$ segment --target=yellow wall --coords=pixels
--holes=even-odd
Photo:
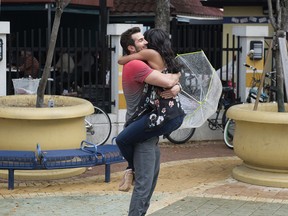
[[[254,17],[252,16],[258,17],[265,16],[267,15],[263,15],[263,11],[262,6],[251,6],[247,7],[243,6],[245,7],[224,7],[224,17]],[[223,28],[223,48],[224,48],[228,47],[226,46],[227,34],[231,35],[230,36],[229,41],[229,47],[232,47],[232,42],[233,44],[232,37],[232,30],[235,25],[240,26],[258,26],[260,25],[269,26],[269,35],[273,36],[271,35],[273,34],[273,30],[270,24],[266,23],[261,24],[261,23],[234,23],[224,23]],[[227,63],[226,62],[226,53],[223,53],[223,64]],[[230,62],[232,59],[232,55],[228,58]]]
[[[267,17],[267,15],[264,15],[262,6],[251,6],[247,7],[246,6],[242,7],[224,7],[224,18],[233,17],[237,18],[250,17]],[[232,30],[234,26],[260,26],[264,25],[265,26],[269,26],[269,36],[273,36],[273,30],[270,24],[257,22],[258,23],[224,23],[223,28],[223,47],[226,48],[227,46],[226,47],[227,34],[229,34],[229,47],[232,47]],[[252,60],[251,61],[249,57],[246,57],[246,63],[256,68],[257,68],[259,74],[256,76],[260,77],[264,67],[264,58],[260,60]],[[253,74],[252,70],[248,68],[246,68],[246,87],[250,87]],[[223,53],[223,64],[227,63],[226,62],[226,53]],[[232,59],[232,54],[231,53],[229,57],[228,58],[230,62]],[[269,46],[266,44],[264,44],[265,48]],[[244,67],[241,63],[239,67]],[[235,38],[236,42],[237,44],[237,38]],[[257,31],[256,27],[254,31]]]
[[[262,5],[260,8],[260,6],[238,7],[232,7],[228,6],[224,8],[224,17],[231,16],[263,16],[263,14]]]
[[[118,94],[119,107],[117,108],[122,109],[126,109],[126,101],[123,93],[122,80],[122,75],[123,67],[122,65],[118,65],[118,72],[119,70],[118,79]]]
[[[261,79],[261,75],[263,71],[264,60],[263,59],[259,60],[251,60],[247,55],[246,60],[246,62],[247,64],[252,66],[257,69],[256,73],[254,74],[255,78],[259,80]],[[253,74],[253,70],[249,68],[246,68],[246,87],[251,87],[252,80]]]

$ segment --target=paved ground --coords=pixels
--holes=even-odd
[[[147,215],[156,216],[184,215],[215,216],[235,215],[244,216],[248,215],[267,216],[273,215],[284,216],[288,215],[288,189],[256,186],[239,182],[231,177],[231,170],[241,162],[230,149],[226,148],[222,142],[207,142],[188,144],[183,146],[161,145],[162,158],[161,171],[158,184]],[[126,165],[126,163],[111,166],[113,172],[110,184],[103,183],[103,169],[95,168],[79,176],[60,180],[34,181],[16,181],[14,191],[7,190],[7,183],[4,179],[0,181],[0,215],[10,216],[27,215],[59,216],[74,215],[121,216],[127,215],[131,192],[125,193],[117,191],[118,182],[121,178],[122,172]],[[182,174],[177,177],[177,170]]]

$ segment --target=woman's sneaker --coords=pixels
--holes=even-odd
[[[134,177],[134,173],[133,173],[132,169],[129,169],[125,170],[125,172],[121,182],[119,186],[119,191],[121,191],[128,192],[132,186],[133,181]]]

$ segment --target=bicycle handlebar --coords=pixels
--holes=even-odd
[[[258,70],[254,67],[252,66],[251,66],[246,63],[242,64],[246,67],[247,67],[253,70],[254,71]]]
[[[223,85],[222,90],[223,92],[227,92],[233,90],[234,92],[234,88],[230,86],[226,86],[224,87]]]

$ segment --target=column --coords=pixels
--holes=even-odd
[[[264,37],[267,37],[269,31],[268,26],[236,26],[232,28],[232,33],[236,36],[240,36],[240,47],[242,47],[242,52],[239,59],[240,63],[239,74],[239,92],[242,102],[245,102],[246,98],[248,95],[249,88],[251,84],[251,79],[253,74],[253,70],[242,65],[246,63],[256,68],[259,75],[263,72],[264,64],[264,48],[265,46]],[[262,52],[262,56],[254,54],[254,58],[249,58],[248,54],[251,49],[258,53]],[[262,47],[260,46],[262,42]]]
[[[6,35],[9,34],[10,34],[10,22],[0,22],[0,96],[5,96],[7,92],[6,91],[6,86],[7,82],[6,77],[7,71],[6,73],[7,61],[7,56],[6,58],[7,52],[7,46]]]
[[[143,25],[141,24],[108,24],[107,31],[107,35],[111,35],[111,47],[115,47],[115,51],[112,55],[111,62],[112,62],[111,67],[111,100],[116,102],[115,103],[115,107],[112,107],[112,113],[116,114],[116,118],[115,123],[117,128],[115,132],[116,132],[116,136],[123,128],[123,126],[125,122],[126,108],[126,103],[123,92],[122,85],[122,66],[118,64],[118,58],[123,55],[123,50],[120,44],[120,38],[122,33],[130,28],[137,26],[143,29]]]

